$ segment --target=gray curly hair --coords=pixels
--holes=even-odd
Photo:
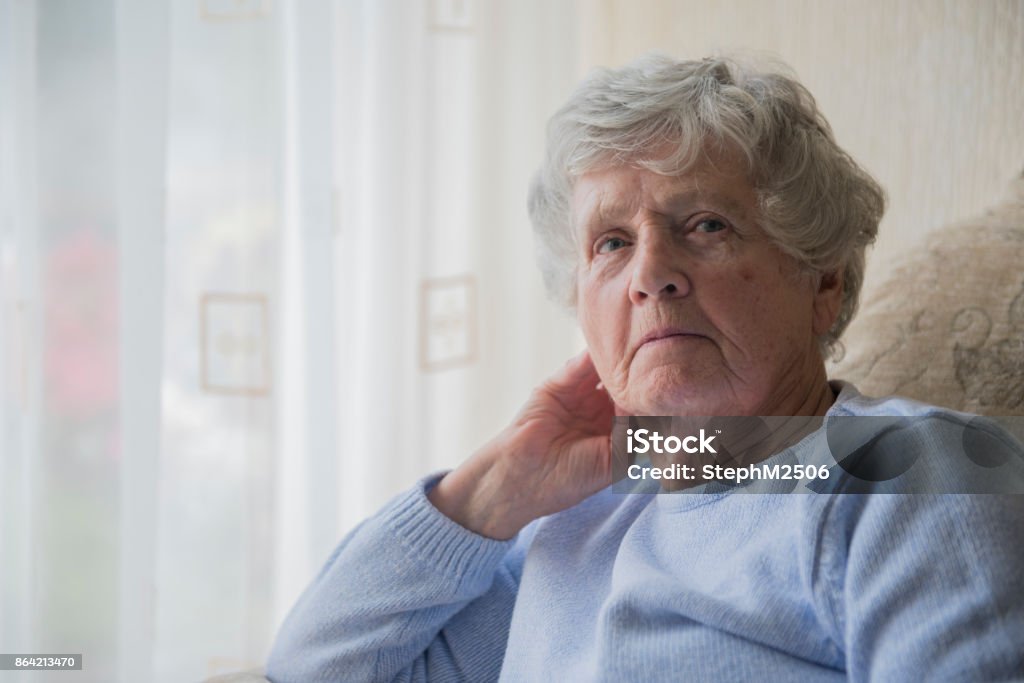
[[[874,242],[886,199],[881,186],[838,146],[812,95],[780,63],[762,67],[724,57],[685,62],[652,53],[618,69],[599,69],[583,82],[548,123],[546,157],[531,184],[528,206],[535,233],[538,259],[549,296],[571,310],[576,304],[577,237],[572,226],[570,199],[576,177],[600,167],[631,163],[667,175],[683,174],[711,147],[734,149],[745,157],[761,214],[761,225],[768,237],[812,274],[843,273],[842,304],[835,324],[819,341],[824,357],[841,347],[837,341],[855,314],[864,274],[866,246]],[[668,142],[675,143],[675,152],[667,157],[649,157]]]

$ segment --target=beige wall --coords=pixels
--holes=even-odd
[[[918,237],[950,221],[980,212],[1004,194],[1012,178],[1024,171],[1024,0],[943,0],[832,2],[817,0],[736,0],[717,2],[682,0],[580,0],[584,20],[582,64],[618,65],[654,48],[678,57],[695,58],[722,51],[769,51],[789,63],[816,97],[840,143],[887,188],[891,200],[869,268],[867,290],[879,279],[893,253],[912,247]]]

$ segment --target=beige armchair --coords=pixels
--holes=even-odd
[[[980,216],[929,233],[923,244],[903,256],[886,280],[872,289],[843,339],[847,352],[843,359],[829,368],[830,376],[850,380],[865,394],[878,396],[896,394],[960,410],[989,415],[1024,415],[1024,174],[1013,183],[1006,199]]]

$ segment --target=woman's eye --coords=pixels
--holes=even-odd
[[[723,230],[728,226],[722,221],[712,218],[708,218],[700,221],[696,224],[695,229],[696,232],[710,233],[719,232]]]
[[[619,249],[628,245],[624,239],[617,237],[612,237],[607,239],[600,244],[598,248],[598,253],[608,253]]]

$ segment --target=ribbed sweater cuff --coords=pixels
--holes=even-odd
[[[490,585],[497,567],[514,544],[515,538],[505,541],[494,540],[475,533],[463,527],[440,512],[427,498],[427,493],[446,473],[435,473],[423,479],[409,491],[394,500],[385,514],[386,522],[402,545],[424,562],[457,579],[465,590],[475,586],[483,589]]]

